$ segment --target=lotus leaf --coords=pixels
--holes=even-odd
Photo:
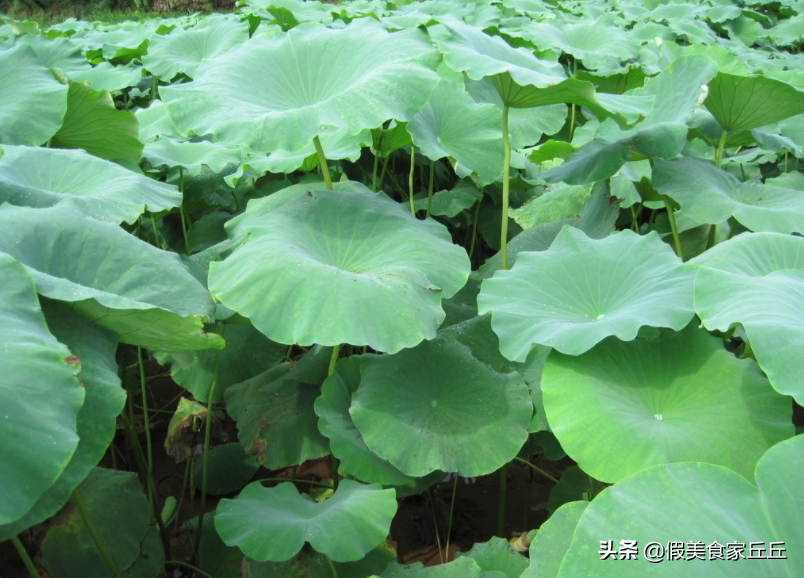
[[[366,128],[374,128],[391,119],[406,120],[427,101],[439,77],[433,72],[438,56],[417,29],[391,34],[369,19],[361,19],[340,30],[329,29],[315,25],[293,29],[283,36],[256,36],[199,68],[194,82],[163,88],[160,92],[174,122],[184,132],[211,133],[222,142],[248,146],[262,153],[274,150],[297,151],[319,134],[322,124],[338,127],[354,134]]]
[[[693,316],[691,293],[694,271],[682,263],[654,232],[643,237],[626,230],[601,240],[593,240],[577,229],[565,226],[548,251],[519,253],[515,266],[509,271],[499,271],[490,279],[484,281],[478,299],[479,313],[492,312],[492,326],[500,338],[500,347],[503,354],[514,361],[524,361],[532,344],[548,345],[563,353],[577,355],[587,351],[607,336],[614,335],[624,340],[633,340],[642,325],[682,329]]]
[[[464,284],[468,276],[469,262],[464,250],[452,244],[446,229],[433,221],[418,221],[397,204],[381,196],[343,191],[322,191],[297,197],[260,218],[251,220],[241,228],[251,234],[244,245],[222,262],[210,264],[209,290],[225,305],[251,319],[256,328],[278,343],[337,345],[343,343],[366,345],[380,351],[394,352],[433,337],[445,314],[439,305],[442,297],[451,297]]]
[[[25,145],[37,146],[43,144],[54,135],[61,125],[67,108],[67,94],[68,88],[57,81],[48,69],[42,66],[31,47],[24,44],[19,44],[9,49],[0,49],[0,69],[3,73],[0,77],[0,144]]]
[[[799,489],[801,468],[804,463],[804,435],[781,442],[769,449],[756,465],[755,486],[729,469],[706,463],[681,463],[655,466],[632,476],[603,491],[582,513],[557,578],[593,575],[603,578],[641,578],[647,575],[670,578],[676,576],[678,567],[666,551],[668,542],[677,542],[687,549],[683,554],[684,575],[691,578],[727,577],[744,578],[759,576],[770,578],[795,576],[801,566],[798,554],[804,546],[804,534],[796,516],[804,507]],[[638,546],[637,559],[619,563],[601,562],[601,540],[612,540],[613,549],[618,550],[620,539],[635,540]],[[647,559],[643,550],[649,543],[659,543],[665,563],[658,564]],[[745,543],[745,551],[731,559],[733,547]],[[749,544],[754,542],[754,558],[750,560]]]
[[[85,213],[99,220],[116,224],[123,222],[134,223],[145,210],[156,213],[177,206],[181,203],[181,196],[174,186],[161,183],[79,150],[67,150],[27,147],[4,146],[4,154],[0,159],[0,200],[16,205],[39,208],[52,206],[69,199]]]
[[[623,342],[611,337],[581,356],[563,355],[553,351],[548,358],[541,381],[545,411],[552,430],[564,449],[589,475],[611,484],[654,464],[684,461],[701,461],[728,467],[750,479],[757,461],[771,445],[792,435],[790,400],[775,393],[753,360],[740,360],[724,349],[721,341],[692,324],[683,331],[676,333],[666,331],[658,339]],[[740,452],[733,451],[734,444],[739,444]]]
[[[447,335],[393,355],[364,357],[361,362],[361,383],[352,397],[350,413],[368,448],[407,475],[422,476],[437,469],[469,477],[491,473],[513,459],[527,439],[527,430],[533,411],[527,387],[519,373],[501,373],[474,356],[470,348]]]
[[[300,551],[306,541],[314,548],[339,563],[360,560],[386,537],[397,506],[394,489],[383,489],[377,484],[365,485],[349,480],[343,480],[333,495],[323,503],[317,503],[299,494],[291,483],[284,483],[272,488],[264,488],[257,482],[250,484],[234,500],[222,499],[215,517],[215,527],[225,544],[238,546],[248,558],[263,562],[268,560],[280,562],[290,559]]]
[[[771,233],[744,233],[709,250],[691,262],[698,267],[694,288],[694,306],[704,325],[711,330],[727,330],[736,323],[742,324],[758,363],[775,389],[781,393],[793,396],[800,404],[804,399],[804,389],[800,377],[803,367],[798,342],[804,335],[799,319],[804,292],[804,241],[801,237]]]
[[[0,362],[3,368],[3,377],[0,383],[3,405],[0,427],[0,459],[5,466],[0,474],[0,524],[9,524],[23,517],[64,472],[79,443],[76,422],[85,394],[77,376],[81,361],[50,333],[39,305],[33,281],[25,268],[10,256],[0,252],[0,269],[3,282],[0,286],[0,316],[5,328],[0,339]]]
[[[224,342],[218,335],[203,333],[203,323],[213,315],[213,304],[206,289],[190,273],[175,254],[164,252],[135,238],[116,226],[92,219],[70,203],[64,202],[51,208],[33,209],[7,205],[0,207],[0,251],[8,253],[26,266],[37,285],[37,291],[44,296],[71,303],[74,311],[119,334],[122,342],[175,352],[182,352],[208,348],[223,348]]]

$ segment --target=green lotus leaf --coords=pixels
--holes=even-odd
[[[709,463],[685,463],[658,465],[634,475],[603,491],[587,508],[581,516],[557,578],[592,576],[604,578],[642,578],[647,575],[668,578],[678,576],[679,564],[683,564],[685,578],[708,578],[713,576],[778,578],[796,576],[801,566],[799,553],[804,546],[804,533],[797,517],[804,507],[799,489],[802,462],[804,464],[804,435],[774,445],[758,462],[755,473],[756,485],[727,469]],[[601,560],[602,540],[612,540],[612,550],[619,550],[622,539],[636,541],[638,554],[636,560]],[[650,562],[644,554],[644,547],[653,542],[662,546],[664,563]],[[681,544],[687,557],[684,562],[668,560],[666,545],[672,541]],[[741,542],[745,550],[733,559],[715,559],[719,552],[724,558]],[[694,559],[699,552],[702,558]]]
[[[538,143],[544,133],[551,135],[559,132],[564,125],[568,114],[568,107],[562,103],[533,108],[513,108],[509,110],[509,130],[512,149],[518,149]],[[479,81],[463,78],[465,87],[474,100],[480,103],[489,103],[497,105],[500,110],[497,119],[497,124],[499,128],[504,103],[490,77],[485,77]]]
[[[431,200],[426,198],[417,199],[414,205],[417,210],[427,210],[429,205],[431,215],[440,216],[454,217],[472,206],[482,198],[482,193],[473,183],[462,180],[457,182],[453,188],[449,190],[438,191],[434,193]]]
[[[166,106],[159,100],[154,100],[148,108],[139,109],[135,112],[139,125],[139,140],[144,143],[148,143],[155,140],[160,136],[179,137],[178,131],[168,115]]]
[[[479,29],[466,24],[453,17],[446,16],[441,18],[441,24],[429,27],[428,32],[444,55],[444,59],[447,65],[454,70],[464,72],[472,79],[479,80],[484,77],[507,74],[519,87],[530,86],[544,88],[561,82],[567,78],[563,68],[559,63],[537,59],[529,50],[511,47],[502,37],[489,36]],[[504,103],[513,106],[517,96],[514,92],[501,92]]]
[[[267,339],[249,323],[228,324],[219,322],[216,331],[226,340],[226,348],[219,351],[200,351],[190,354],[181,354],[157,353],[157,357],[161,365],[170,365],[172,379],[193,394],[195,399],[206,403],[209,399],[209,390],[217,367],[216,393],[213,403],[223,403],[225,393],[230,386],[247,380],[273,367],[281,362],[287,349]]]
[[[566,356],[553,351],[548,358],[541,381],[545,411],[552,430],[564,449],[586,473],[599,480],[612,483],[654,464],[684,461],[702,461],[727,467],[750,479],[757,460],[773,444],[792,435],[790,400],[773,391],[753,360],[740,360],[724,349],[722,341],[692,324],[680,333],[666,332],[658,339],[624,342],[610,338],[582,356]],[[736,443],[741,451],[733,452]]]
[[[242,152],[238,149],[217,143],[207,142],[179,142],[170,138],[162,137],[144,146],[142,156],[150,162],[152,166],[157,167],[164,165],[171,168],[178,167],[186,171],[190,176],[198,176],[206,166],[214,172],[221,172],[229,163],[240,164]]]
[[[652,96],[630,96],[596,93],[592,83],[567,77],[560,63],[539,60],[529,50],[510,47],[502,38],[489,36],[478,29],[462,23],[451,17],[444,17],[439,25],[431,27],[427,30],[444,55],[445,63],[454,70],[465,72],[471,79],[478,80],[490,76],[504,104],[514,108],[526,108],[565,103],[584,105],[601,118],[612,117],[624,125],[632,124],[647,113],[654,100]]]
[[[321,384],[326,377],[331,349],[316,346],[296,364],[282,364],[229,388],[226,393],[227,410],[237,423],[240,442],[249,453],[256,455],[259,463],[270,469],[278,469],[322,457],[330,453],[328,441],[318,430],[318,421],[313,409],[313,404],[321,392]]]
[[[79,150],[64,150],[35,147],[4,146],[0,162],[0,201],[18,205],[39,208],[52,206],[69,199],[85,213],[99,220],[116,224],[123,222],[134,223],[141,214],[147,210],[155,213],[178,206],[181,202],[181,196],[174,186],[161,183]]]
[[[562,473],[558,483],[551,489],[548,501],[548,508],[551,512],[555,512],[563,505],[567,503],[579,500],[590,500],[590,478],[582,469],[577,466],[571,466]]]
[[[63,473],[78,446],[77,415],[84,402],[85,393],[76,375],[80,368],[80,361],[67,347],[56,340],[48,329],[37,299],[35,285],[25,268],[10,256],[0,252],[0,271],[3,282],[0,286],[0,317],[4,330],[0,339],[0,362],[3,368],[3,377],[0,381],[0,398],[2,402],[0,429],[0,459],[5,466],[0,473],[0,524],[9,524],[22,518]]]
[[[336,30],[314,25],[296,28],[284,35],[256,36],[198,69],[194,82],[162,88],[160,92],[174,122],[181,131],[202,134],[211,133],[221,142],[249,146],[260,153],[275,150],[295,151],[307,145],[320,131],[322,125],[331,125],[355,134],[364,129],[374,128],[391,119],[406,120],[426,102],[438,78],[432,70],[437,63],[438,55],[417,29],[390,34],[372,19],[359,19],[343,29]]]
[[[102,62],[92,68],[65,72],[65,74],[71,81],[88,84],[93,90],[114,92],[122,90],[129,87],[137,86],[142,79],[142,67],[114,66],[107,62]]]
[[[631,40],[623,29],[592,20],[588,20],[571,23],[555,20],[535,22],[526,28],[526,36],[541,50],[557,49],[569,54],[583,63],[586,68],[594,70],[607,67],[620,61],[630,59],[636,55],[638,45]]]
[[[726,131],[740,131],[754,129],[800,114],[804,113],[804,93],[779,80],[762,76],[737,76],[721,72],[709,83],[709,95],[703,103]]]
[[[455,158],[458,172],[473,172],[478,175],[478,186],[482,187],[498,180],[502,173],[503,151],[500,110],[494,104],[476,103],[464,89],[450,81],[441,79],[426,106],[415,114],[408,123],[408,130],[415,144],[425,156],[433,160],[449,157]]]
[[[593,185],[591,183],[577,186],[569,185],[558,185],[550,186],[539,196],[534,198],[518,209],[511,210],[509,214],[523,229],[527,229],[539,225],[576,217],[579,215],[592,191]]]
[[[672,198],[680,204],[682,213],[697,223],[718,225],[732,216],[752,231],[785,233],[804,232],[804,199],[800,191],[768,185],[752,181],[744,182],[708,161],[687,157],[669,161],[655,160],[653,172],[653,185],[659,192]]]
[[[136,116],[131,112],[117,110],[110,93],[103,91],[96,91],[85,85],[70,81],[67,101],[68,105],[62,126],[52,138],[51,147],[72,149],[78,148],[103,159],[128,161],[134,163],[139,162],[144,145],[138,140],[139,130]]]
[[[628,92],[630,96],[655,99],[653,106],[642,121],[630,130],[622,130],[609,121],[601,125],[598,136],[588,144],[567,158],[563,164],[542,174],[542,178],[548,182],[563,182],[576,185],[602,180],[613,176],[626,162],[634,149],[646,156],[670,159],[679,155],[686,143],[688,130],[686,123],[693,114],[706,85],[717,72],[715,64],[705,56],[686,56],[677,59],[657,76],[648,80],[644,86]]]
[[[0,69],[3,73],[0,77],[0,143],[4,144],[37,146],[45,143],[59,130],[67,108],[67,94],[68,88],[57,81],[48,69],[42,66],[31,47],[24,44],[18,44],[12,48],[0,50]]]
[[[370,144],[372,140],[370,131],[366,129],[355,135],[346,130],[328,126],[322,126],[319,135],[322,146],[328,160],[335,160],[348,159],[354,162],[360,158],[363,146]],[[275,173],[291,173],[301,167],[305,170],[309,171],[319,166],[319,161],[314,144],[311,140],[303,147],[297,151],[292,152],[279,150],[272,151],[268,156],[261,159],[261,163],[252,162],[252,167],[266,170]]]
[[[746,233],[718,245],[691,261],[698,268],[694,288],[694,308],[706,327],[711,330],[727,330],[736,323],[742,324],[758,363],[778,392],[793,396],[800,404],[804,399],[804,389],[800,377],[804,367],[798,344],[804,337],[804,330],[799,320],[804,292],[804,241],[801,237],[769,233]]]
[[[24,34],[18,38],[17,42],[29,45],[37,57],[41,65],[47,68],[56,68],[65,73],[91,69],[90,65],[81,53],[81,46],[66,38],[57,38],[50,40],[40,34]]]
[[[56,514],[67,502],[72,492],[101,460],[115,434],[117,419],[125,403],[126,393],[121,387],[115,356],[117,345],[116,335],[72,313],[66,307],[45,299],[42,304],[50,331],[76,355],[81,362],[78,378],[85,392],[85,398],[77,417],[78,445],[67,466],[53,485],[45,491],[28,513],[12,524],[0,526],[0,540],[10,539],[22,531]],[[32,447],[27,441],[25,446],[29,451]],[[0,261],[9,259],[3,255]]]
[[[209,290],[226,306],[251,319],[256,328],[278,343],[337,345],[343,343],[369,346],[379,351],[394,352],[434,336],[444,316],[440,301],[455,294],[465,283],[469,272],[469,263],[465,250],[452,244],[445,227],[433,221],[418,221],[398,204],[378,195],[341,191],[322,191],[296,198],[262,217],[241,226],[251,235],[247,242],[222,262],[210,264]]]
[[[163,546],[157,529],[149,525],[148,503],[135,474],[130,472],[95,468],[79,488],[88,516],[116,566],[127,570],[125,575],[147,578],[156,578],[164,568],[165,558]],[[53,578],[70,578],[77,575],[89,578],[106,578],[111,574],[76,506],[73,499],[48,529],[41,546],[42,565]]]
[[[207,457],[208,469],[207,492],[211,495],[223,495],[230,494],[239,490],[252,478],[259,468],[254,456],[247,454],[241,444],[235,442],[221,445],[211,449]],[[201,488],[203,480],[203,460],[197,460],[193,472],[195,487]]]
[[[300,551],[305,542],[334,561],[347,562],[359,560],[386,538],[397,507],[394,489],[383,489],[377,484],[365,485],[349,480],[342,480],[332,497],[319,504],[299,494],[292,484],[284,483],[272,488],[264,488],[257,482],[250,484],[233,500],[221,499],[215,518],[215,527],[226,545],[239,547],[248,558],[263,562],[268,560],[279,562],[290,559]]]
[[[627,341],[635,338],[640,326],[669,327],[680,331],[693,317],[691,288],[694,271],[683,265],[670,248],[654,232],[642,237],[630,231],[624,231],[601,240],[592,240],[574,227],[564,227],[548,250],[536,253],[520,253],[513,268],[508,271],[497,271],[493,277],[484,281],[478,299],[479,314],[492,313],[492,326],[500,339],[500,349],[508,359],[523,362],[533,344],[548,345],[565,354],[580,355],[611,334]]]
[[[350,413],[368,448],[407,475],[420,476],[436,470],[455,472],[467,477],[483,475],[495,471],[515,457],[527,438],[527,430],[533,411],[527,387],[518,373],[501,373],[475,357],[469,348],[448,335],[392,355],[364,357],[361,361],[361,384],[352,397]]]
[[[467,552],[456,553],[456,560],[465,557],[473,559],[485,573],[499,573],[508,578],[519,578],[529,565],[526,558],[511,548],[507,540],[499,537],[494,537],[487,542],[474,544],[472,548]]]
[[[85,49],[93,50],[99,50],[105,60],[119,60],[128,61],[136,57],[140,57],[146,53],[149,40],[157,34],[157,28],[162,24],[157,18],[138,22],[130,21],[91,31],[82,37],[82,41]]]
[[[529,551],[530,565],[520,578],[556,578],[565,555],[570,546],[575,529],[581,516],[590,503],[586,501],[577,501],[566,504],[554,512],[551,516],[539,529],[531,544]]]
[[[338,362],[335,372],[324,381],[321,390],[321,395],[315,400],[315,411],[319,418],[318,427],[322,434],[329,438],[333,455],[339,459],[342,470],[362,481],[396,486],[415,485],[415,479],[400,472],[397,468],[368,449],[349,412],[352,396],[360,384],[360,356],[352,356]]]
[[[223,54],[235,46],[242,43],[248,39],[248,25],[232,18],[215,19],[209,25],[188,30],[177,28],[167,35],[153,37],[149,45],[148,53],[142,59],[144,67],[154,75],[165,81],[169,81],[180,72],[191,78],[195,76],[196,70],[205,62]]]
[[[122,342],[160,350],[183,352],[209,348],[222,348],[224,343],[220,336],[203,332],[204,321],[211,318],[214,308],[209,294],[174,254],[162,251],[133,237],[117,226],[92,219],[67,201],[50,208],[34,209],[5,205],[0,208],[0,252],[6,252],[27,267],[41,295],[70,303],[75,312],[119,334]]]

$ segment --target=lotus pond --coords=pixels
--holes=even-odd
[[[246,0],[234,14],[146,20],[115,25],[69,20],[51,28],[0,19],[0,575],[62,578],[151,577],[484,578],[801,577],[804,573],[804,237],[804,3],[800,0],[596,0],[408,1],[356,0],[335,5],[295,0]]]

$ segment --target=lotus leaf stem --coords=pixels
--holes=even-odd
[[[27,551],[17,535],[10,538],[13,545],[30,575],[33,578],[42,578],[35,566]]]
[[[514,460],[522,463],[528,466],[534,470],[547,479],[551,481],[556,484],[558,484],[559,480],[547,473],[543,470],[539,468],[535,465],[528,461],[518,457],[515,457]]]
[[[507,463],[499,469],[499,488],[498,511],[498,530],[497,535],[500,537],[504,537],[505,523],[505,511],[507,487]]]
[[[146,442],[146,482],[148,502],[152,521],[156,516],[153,477],[153,452],[150,428],[150,419],[147,398],[147,391],[144,364],[143,362],[142,349],[137,346],[137,358],[140,380],[140,390],[142,398],[142,406],[144,426]]]
[[[449,513],[448,522],[445,553],[447,558],[449,558],[449,551],[451,535],[454,507],[457,490],[457,483],[458,477],[457,472],[454,476],[452,494]]]
[[[164,563],[183,566],[188,568],[200,575],[206,578],[214,578],[210,575],[199,568],[188,563],[176,560],[168,560]]]
[[[509,114],[509,106],[504,104],[502,114],[502,127],[503,149],[502,200],[501,239],[501,269],[505,270],[508,269],[508,249],[507,245],[508,229],[509,200],[510,192],[510,180],[509,176],[511,157],[511,148],[508,124]]]
[[[324,179],[326,190],[333,190],[333,184],[324,151],[318,136],[313,137],[313,141],[318,157],[321,170]]]
[[[200,546],[206,503],[209,461],[208,460],[210,445],[213,416],[213,403],[217,389],[218,381],[220,350],[217,350],[215,356],[212,379],[208,395],[207,406],[207,412],[204,436],[204,443],[202,459],[201,511],[200,511],[195,544],[195,549],[197,555],[200,550]]]
[[[325,553],[324,555],[325,559],[326,559],[332,574],[333,578],[338,578],[337,572],[333,563],[331,559]]]
[[[103,543],[100,536],[90,518],[80,491],[77,487],[73,492],[72,497],[78,509],[80,515],[84,523],[87,528],[94,543],[105,563],[116,578],[123,578],[122,574]]]
[[[724,129],[721,134],[716,152],[716,156],[715,161],[717,166],[721,167],[723,162],[725,147],[728,131]]]
[[[663,198],[665,206],[667,211],[668,219],[670,225],[674,243],[675,251],[678,257],[683,260],[684,259],[679,234],[677,228],[673,209],[666,194]]]
[[[411,215],[415,216],[414,199],[414,181],[415,159],[415,146],[411,144],[410,168],[408,182],[409,188],[409,202]]]
[[[435,161],[431,161],[429,178],[428,193],[427,209],[425,218],[429,218],[431,214],[432,202],[434,186]]]
[[[179,168],[179,189],[182,196],[182,202],[180,206],[180,215],[182,231],[186,255],[187,253],[188,257],[191,253],[190,245],[188,235],[188,227],[187,223],[188,219],[184,208],[184,185],[183,168]]]

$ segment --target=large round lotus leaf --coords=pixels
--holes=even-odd
[[[28,512],[47,489],[62,475],[79,442],[76,430],[77,415],[84,401],[84,390],[76,377],[80,361],[49,332],[38,302],[33,281],[23,266],[0,251],[0,321],[4,330],[0,334],[0,365],[3,369],[0,385],[0,460],[4,466],[0,470],[0,524],[8,524],[19,519]]]
[[[78,316],[56,302],[46,300],[42,304],[50,331],[76,355],[81,362],[79,378],[85,392],[85,399],[77,417],[77,433],[80,439],[75,452],[60,477],[39,499],[31,510],[23,517],[10,525],[0,526],[0,541],[12,538],[23,530],[41,522],[57,513],[67,502],[72,492],[86,477],[102,458],[115,434],[117,417],[123,408],[127,393],[121,388],[115,356],[118,336]],[[17,472],[16,467],[11,473]]]
[[[634,475],[605,490],[592,501],[580,519],[557,578],[588,576],[604,578],[643,578],[647,576],[662,578],[788,578],[801,575],[801,553],[804,548],[804,530],[799,519],[804,506],[801,489],[801,473],[804,466],[804,435],[774,445],[761,459],[756,468],[756,487],[728,469],[705,463],[682,463],[656,466]],[[637,559],[601,560],[601,543],[611,539],[613,550],[620,550],[620,540],[634,540],[637,544]],[[651,543],[659,543],[663,560],[649,560],[644,549]],[[675,542],[682,555],[681,559],[669,560],[668,542]],[[744,549],[739,555],[735,552],[741,545]]]
[[[156,213],[177,206],[181,203],[181,195],[174,186],[159,182],[123,168],[119,165],[93,156],[81,150],[64,150],[35,147],[4,146],[4,153],[0,159],[0,201],[18,205],[39,208],[52,206],[69,198],[87,214],[99,220],[117,224],[122,222],[133,223],[146,210]]]
[[[692,280],[695,272],[679,260],[670,248],[654,232],[642,237],[628,230],[594,241],[577,229],[565,226],[547,251],[519,253],[513,269],[497,271],[492,278],[484,281],[478,299],[479,313],[492,312],[492,327],[499,337],[501,353],[513,361],[524,361],[533,344],[548,345],[565,354],[580,355],[611,334],[625,341],[635,339],[640,326],[669,327],[680,331],[692,317]]]
[[[141,578],[156,578],[163,572],[165,559],[163,547],[157,528],[150,526],[147,501],[136,475],[131,472],[95,468],[79,487],[89,518],[117,567],[126,569],[125,576]],[[53,578],[70,578],[77,576],[88,578],[107,578],[113,576],[93,540],[73,499],[48,529],[41,548],[43,566]]]
[[[554,352],[548,357],[541,383],[544,406],[551,429],[565,450],[585,472],[599,480],[612,483],[654,464],[684,461],[703,461],[728,467],[750,479],[757,460],[771,445],[793,434],[790,399],[775,393],[753,360],[740,360],[724,349],[722,341],[692,324],[682,332],[666,332],[658,339],[623,342],[611,337],[581,356],[568,356]]]
[[[70,82],[67,102],[68,106],[63,123],[50,142],[51,146],[58,148],[83,149],[91,154],[104,159],[134,163],[139,162],[144,145],[138,140],[139,130],[137,119],[133,112],[117,110],[110,93],[106,91],[96,91],[82,83]]]
[[[54,135],[61,125],[67,108],[67,86],[60,84],[48,69],[42,66],[30,46],[19,44],[10,49],[0,50],[0,111],[0,143],[37,146],[43,144]]]
[[[804,402],[804,383],[801,379],[804,363],[800,348],[804,334],[804,241],[801,237],[771,233],[746,233],[714,247],[692,261],[699,269],[695,277],[694,292],[694,305],[705,326],[712,330],[726,330],[738,323],[743,325],[758,363],[775,389],[781,393],[794,396],[799,403]]]
[[[226,52],[236,45],[246,41],[249,35],[247,23],[227,18],[216,20],[207,26],[186,30],[179,28],[164,36],[155,36],[150,42],[148,52],[142,59],[144,67],[154,75],[165,81],[170,81],[176,74],[182,73],[193,79],[199,66],[205,62]]]
[[[504,538],[494,537],[487,542],[474,544],[472,548],[467,552],[456,553],[456,559],[463,557],[472,558],[480,567],[486,573],[497,572],[508,578],[519,578],[529,565],[526,558],[514,550]]]
[[[763,76],[737,76],[721,72],[709,83],[709,95],[703,103],[724,129],[730,131],[742,131],[761,127],[800,114],[804,113],[804,93],[781,81]]]
[[[321,388],[321,394],[315,402],[315,411],[319,418],[318,427],[322,434],[329,438],[333,455],[339,459],[341,469],[350,475],[362,481],[398,486],[415,484],[415,479],[405,475],[390,463],[368,449],[349,412],[352,394],[356,391],[360,383],[360,356],[352,356],[338,362],[335,372],[326,379]]]
[[[804,198],[801,191],[754,182],[743,182],[710,162],[690,157],[684,157],[668,161],[655,159],[653,171],[653,185],[659,192],[672,198],[680,204],[682,214],[699,223],[706,224],[719,224],[732,216],[750,230],[754,231],[784,233],[804,232]]]
[[[581,516],[591,502],[585,501],[575,501],[564,505],[554,512],[546,522],[540,527],[529,548],[530,565],[520,578],[556,578],[565,554],[569,548],[576,527]]]
[[[439,77],[431,70],[438,62],[438,54],[416,29],[390,34],[371,18],[357,20],[345,28],[336,30],[314,25],[296,28],[283,35],[256,36],[198,69],[194,82],[162,88],[160,92],[173,120],[180,130],[202,134],[213,133],[218,141],[248,146],[262,153],[277,149],[292,151],[300,149],[319,134],[322,125],[332,125],[356,134],[362,129],[378,127],[389,119],[406,120],[426,102]]]
[[[533,410],[526,384],[518,373],[503,374],[477,359],[470,348],[449,337],[442,337],[392,355],[364,357],[361,363],[361,384],[353,395],[350,413],[368,448],[409,476],[421,476],[438,469],[470,477],[491,473],[513,459],[527,439],[527,430]]]
[[[593,70],[618,67],[621,60],[627,60],[635,56],[639,47],[638,43],[631,40],[624,29],[609,25],[602,22],[589,19],[572,23],[555,19],[533,23],[525,29],[527,37],[541,50],[557,49],[569,54],[583,63],[585,68]]]
[[[279,365],[243,382],[229,388],[226,393],[227,410],[237,423],[240,442],[248,452],[257,456],[257,461],[269,469],[277,469],[325,456],[330,452],[328,442],[319,432],[313,405],[321,390],[320,385],[326,377],[331,349],[318,346],[314,348],[297,363]]]
[[[445,227],[431,220],[421,221],[414,218],[399,204],[378,195],[341,191],[322,191],[299,197],[241,227],[252,236],[223,262],[211,264],[209,282],[211,293],[226,306],[251,319],[256,328],[278,343],[337,345],[343,343],[369,346],[379,351],[394,352],[433,337],[444,316],[440,301],[455,294],[465,283],[469,272],[469,260],[464,250],[453,244]]]
[[[178,352],[224,347],[224,343],[220,336],[203,332],[204,322],[212,319],[214,306],[208,292],[179,259],[177,255],[160,250],[135,238],[117,226],[92,219],[68,201],[50,208],[36,209],[6,205],[0,207],[0,250],[9,254],[27,267],[41,295],[70,303],[75,312],[119,334],[122,342],[149,348]]]
[[[359,560],[386,538],[397,507],[394,489],[383,489],[377,484],[366,485],[350,480],[342,480],[333,496],[323,502],[317,503],[305,496],[299,495],[293,484],[284,483],[272,488],[264,488],[257,482],[250,484],[233,500],[221,499],[215,518],[215,527],[226,545],[239,547],[248,558],[263,562],[269,560],[277,562],[285,561],[296,555],[307,541],[316,550],[341,563]]]
[[[501,113],[496,105],[485,103],[476,103],[464,89],[449,80],[440,80],[426,106],[416,113],[407,125],[415,145],[419,147],[424,155],[435,161],[448,156],[457,159],[456,171],[473,172],[478,175],[478,186],[484,186],[497,180],[502,174],[503,151],[501,127]]]
[[[179,142],[172,139],[163,137],[145,145],[142,156],[150,162],[152,166],[157,167],[164,165],[168,167],[180,167],[192,176],[198,176],[206,166],[214,172],[220,172],[230,163],[240,164],[241,158],[241,150],[217,143],[207,142]]]

